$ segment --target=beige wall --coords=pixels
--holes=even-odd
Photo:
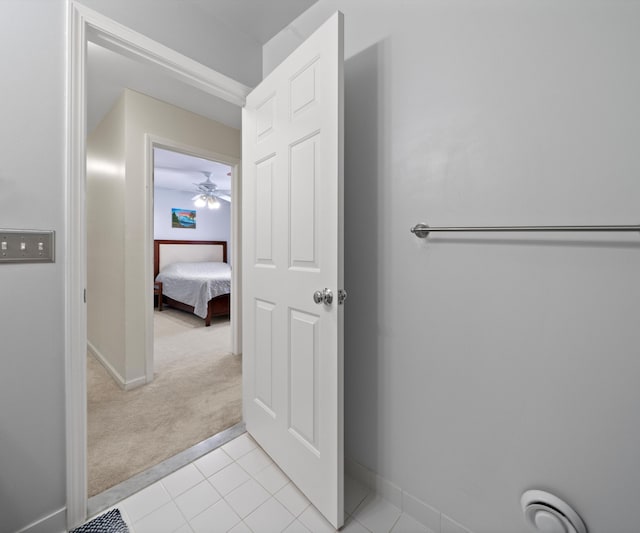
[[[126,183],[125,162],[125,99],[122,95],[112,109],[89,136],[87,142],[87,187],[86,191],[87,213],[87,334],[90,350],[124,382],[126,373],[125,324],[125,315],[122,311],[126,304],[124,287],[125,271],[124,243],[125,227],[125,187]]]
[[[125,385],[134,386],[143,383],[145,378],[145,356],[147,349],[146,321],[146,295],[145,270],[149,263],[146,259],[144,242],[147,234],[145,223],[153,218],[147,210],[153,207],[147,205],[148,189],[152,184],[146,182],[146,136],[169,140],[180,146],[188,146],[197,151],[212,152],[234,159],[240,159],[241,149],[240,131],[131,90],[125,90],[121,99],[124,110],[124,130],[125,168],[121,194],[110,195],[108,199],[114,202],[113,206],[106,205],[103,197],[101,208],[95,212],[101,213],[100,225],[109,224],[103,231],[111,235],[112,243],[121,248],[108,252],[113,254],[110,263],[114,263],[119,257],[122,276],[118,277],[119,288],[105,282],[101,290],[121,294],[122,298],[111,295],[113,300],[118,302],[116,308],[109,308],[109,314],[118,318],[113,320],[104,317],[105,312],[98,310],[92,318],[93,307],[89,307],[89,320],[94,327],[90,329],[89,341],[98,336],[119,339],[123,342],[123,354],[110,354],[108,360],[121,374]],[[113,213],[117,213],[119,221],[112,223]],[[101,257],[107,253],[108,248],[100,252]],[[90,227],[99,225],[92,221]],[[94,217],[89,210],[88,218]],[[89,297],[98,298],[99,293]],[[96,130],[104,129],[101,124]],[[107,269],[100,267],[102,272]]]

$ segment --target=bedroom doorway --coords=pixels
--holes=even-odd
[[[223,241],[227,243],[224,262],[228,264],[233,289],[225,300],[212,292],[230,293],[222,287],[210,290],[210,296],[216,296],[206,311],[206,301],[191,300],[184,309],[194,312],[191,308],[198,302],[201,319],[207,321],[213,316],[229,316],[231,325],[231,353],[241,354],[241,333],[240,286],[240,228],[239,160],[165,139],[148,136],[148,161],[147,185],[151,195],[149,201],[152,213],[148,223],[152,229],[152,262],[153,306],[163,301],[174,307],[180,307],[182,302],[174,300],[162,284],[158,285],[156,277],[160,269],[158,264],[157,249],[153,244],[156,240],[205,241]],[[147,383],[153,380],[153,349],[146,357]],[[149,338],[148,346],[153,346],[153,339]],[[180,222],[179,215],[187,218]],[[165,260],[175,262],[177,258]],[[202,260],[196,255],[195,260]]]
[[[225,169],[224,176],[227,180],[227,185],[217,184],[221,190],[231,199],[239,189],[239,158],[179,142],[169,138],[167,134],[160,135],[156,132],[146,133],[144,137],[144,152],[141,157],[144,171],[140,174],[145,192],[144,202],[136,208],[145,213],[145,241],[140,240],[138,247],[145,252],[140,255],[143,259],[145,272],[145,299],[144,320],[137,321],[146,336],[146,350],[140,352],[143,362],[141,377],[131,380],[127,374],[128,368],[124,371],[111,373],[108,379],[115,378],[114,373],[119,374],[120,378],[109,384],[116,394],[124,392],[137,394],[135,401],[145,403],[138,392],[147,387],[158,389],[162,386],[154,359],[154,311],[154,299],[157,299],[154,289],[153,252],[155,219],[154,206],[158,201],[154,192],[154,174],[158,174],[154,168],[154,160],[163,152],[210,161],[215,161],[218,166]],[[240,368],[240,325],[239,320],[241,316],[239,301],[240,294],[239,279],[240,263],[239,204],[240,194],[236,195],[237,201],[220,208],[227,213],[225,236],[215,235],[216,239],[225,240],[228,245],[228,261],[235,266],[231,306],[231,316],[227,315],[226,324],[222,318],[216,318],[211,325],[205,329],[201,319],[170,307],[163,310],[162,318],[170,324],[164,328],[172,331],[182,328],[182,332],[170,342],[182,344],[178,349],[181,353],[185,352],[184,347],[189,345],[192,353],[196,358],[203,355],[197,345],[219,345],[223,343],[231,347],[225,349],[232,357],[225,358],[234,360],[230,364],[221,366],[219,374],[228,379],[231,373]],[[183,383],[182,390],[192,390],[199,389],[204,391],[196,401],[206,404],[217,400],[206,394],[206,389],[212,385],[200,376],[189,378],[180,366],[174,353],[165,353],[163,364],[177,370]],[[186,433],[184,426],[188,417],[178,415],[172,417],[161,410],[147,417],[146,425],[164,428],[167,432]],[[89,511],[92,512],[109,505],[109,487],[113,487],[113,483],[102,479],[102,488],[91,488],[92,483],[91,474],[89,470],[88,489],[87,496],[92,497],[89,502]],[[166,439],[157,437],[158,448],[145,445],[145,451],[153,460],[153,464],[157,464],[167,457],[159,447],[166,449]],[[125,424],[131,424],[132,433],[139,432],[141,425],[137,421],[132,423],[129,414],[139,409],[142,403],[138,403],[132,408],[122,408],[120,417]],[[136,442],[123,442],[116,452],[111,453],[111,457],[124,456],[125,462],[130,462],[131,454],[126,450],[134,450],[139,447]],[[172,220],[172,208],[188,208],[196,191],[194,190],[188,192],[183,190],[183,199],[177,204],[169,206],[168,220]],[[183,231],[192,238],[210,238],[206,234],[193,237],[194,233],[203,228],[203,223],[207,217],[196,216],[196,228],[176,228],[175,231]],[[102,194],[98,202],[108,226],[116,217],[108,209],[108,195]],[[223,413],[219,413],[215,416],[221,430],[234,425],[238,420]],[[89,243],[87,254],[101,253],[106,250],[95,240]],[[194,183],[200,183],[207,180],[205,176],[194,175],[185,178],[186,182],[195,189]],[[218,433],[217,429],[195,438],[191,444],[196,444]],[[87,362],[87,387],[95,386],[94,377]],[[89,219],[97,213],[96,202],[88,204],[87,215]],[[107,425],[101,425],[97,439],[102,441],[109,432]],[[105,397],[100,392],[94,403],[101,409],[105,406]],[[148,474],[145,480],[136,480],[129,490],[134,492],[140,488],[139,483],[148,483]],[[237,394],[236,409],[241,420],[241,394]],[[97,158],[93,158],[91,162],[87,162],[88,172],[94,171]],[[186,410],[202,414],[206,410],[197,408],[186,408]],[[87,314],[93,311],[96,318],[102,320],[101,316],[95,314],[95,309],[88,305]],[[88,299],[95,303],[94,292],[88,290]],[[176,452],[181,452],[186,448],[174,448],[170,455],[174,457]],[[103,371],[110,365],[98,364],[98,371]],[[174,399],[183,396],[179,390],[173,392]],[[120,472],[119,477],[124,480],[128,478],[128,474]],[[220,396],[229,396],[231,385]],[[118,412],[109,415],[113,420],[118,418]],[[122,488],[115,495],[119,500],[122,496]],[[209,335],[198,338],[197,334],[205,332]],[[237,431],[229,434],[229,439],[237,435]],[[241,377],[235,376],[236,388]],[[200,421],[196,419],[192,425],[200,425]],[[99,304],[104,311],[104,299]],[[110,292],[117,293],[114,289],[113,283]],[[92,407],[88,398],[88,410]],[[88,260],[88,271],[92,263]],[[225,327],[227,332],[219,333]],[[116,340],[117,335],[112,335],[112,339]],[[173,314],[174,322],[169,318]],[[196,332],[195,341],[192,333]],[[88,427],[87,435],[92,428]],[[105,216],[111,213],[111,217]]]

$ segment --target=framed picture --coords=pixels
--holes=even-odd
[[[172,208],[172,228],[185,228],[196,229],[196,211],[187,209]]]

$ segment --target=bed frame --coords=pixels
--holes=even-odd
[[[154,240],[154,280],[164,266],[175,261],[193,262],[202,261],[210,261],[227,262],[227,241],[194,241],[172,240]],[[210,326],[213,317],[230,315],[230,294],[224,294],[209,300],[205,326]],[[163,295],[162,300],[164,304],[192,313],[194,312],[194,307],[178,301]]]

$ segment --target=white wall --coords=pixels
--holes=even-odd
[[[201,240],[223,240],[230,244],[230,206],[228,202],[220,201],[220,209],[196,208],[191,200],[195,193],[155,187],[154,192],[154,239]],[[191,209],[196,211],[196,225],[194,229],[172,228],[171,208]],[[228,246],[228,255],[231,248]]]
[[[91,351],[118,376],[120,383],[126,380],[126,349],[124,336],[126,296],[124,289],[125,269],[124,247],[126,214],[124,208],[125,188],[127,176],[125,162],[126,158],[125,135],[125,101],[124,94],[88,137],[87,142],[87,182],[86,186],[87,238],[87,338]]]
[[[627,533],[638,530],[640,419],[640,332],[639,235],[446,235],[422,241],[408,233],[411,226],[422,221],[434,225],[587,224],[637,223],[640,200],[640,68],[640,1],[465,0],[407,1],[323,0],[263,48],[265,73],[337,7],[345,13],[346,157],[345,185],[346,267],[346,453],[353,458],[476,533],[518,533],[527,531],[518,503],[521,492],[536,487],[552,490],[572,503],[583,516],[591,533]],[[442,531],[453,526],[444,518]]]
[[[0,399],[0,532],[9,533],[52,513],[48,531],[57,532],[63,530],[65,497],[64,322],[64,271],[65,267],[64,202],[65,198],[64,151],[64,36],[65,14],[63,1],[41,1],[3,0],[0,4],[0,34],[4,43],[0,50],[0,92],[2,99],[0,106],[0,144],[3,148],[0,169],[0,228],[56,230],[56,262],[52,264],[0,265]]]

